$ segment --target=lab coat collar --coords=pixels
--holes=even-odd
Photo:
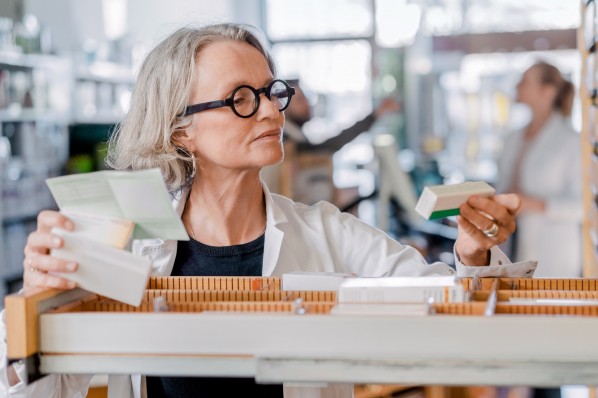
[[[287,216],[283,210],[274,200],[266,184],[262,180],[262,185],[266,207],[266,231],[262,275],[267,276],[272,275],[277,264],[284,235],[283,231],[278,226],[288,221]],[[190,191],[190,187],[186,187],[173,194],[173,206],[178,215],[182,216]]]
[[[272,275],[278,261],[282,244],[284,233],[278,226],[288,221],[286,214],[282,210],[274,201],[265,183],[262,180],[262,184],[266,207],[266,227],[264,249],[262,272],[263,277]]]
[[[266,184],[262,180],[262,184],[266,206],[267,225],[271,226],[275,226],[279,224],[286,223],[288,220],[286,215],[284,211],[275,203],[269,190]]]

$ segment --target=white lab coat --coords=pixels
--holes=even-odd
[[[392,239],[381,231],[346,213],[340,213],[338,209],[329,203],[321,202],[312,206],[305,206],[278,195],[270,194],[264,184],[266,203],[267,223],[263,261],[263,276],[280,275],[297,270],[310,271],[355,273],[361,276],[419,276],[435,274],[449,275],[454,273],[453,269],[442,263],[427,264],[419,252]],[[11,387],[12,397],[41,397],[48,398],[71,397],[86,397],[90,376],[49,375],[24,389],[22,385]],[[528,277],[533,274],[535,263],[529,262],[514,264],[496,247],[491,252],[491,265],[484,267],[468,267],[457,262],[457,274],[463,276],[497,276]],[[177,242],[149,239],[134,242],[132,252],[151,257],[153,264],[153,275],[170,275],[176,254]],[[109,398],[145,398],[145,379],[139,375],[127,376],[110,376],[109,383]],[[352,384],[336,384],[327,388],[313,387],[285,387],[285,397],[352,397]],[[180,196],[182,200],[174,200],[174,206],[181,215],[188,192],[183,192]]]
[[[538,266],[534,276],[539,277],[581,277],[581,223],[583,215],[581,184],[581,148],[579,135],[573,130],[567,119],[555,112],[529,146],[521,162],[519,186],[523,194],[544,200],[547,210],[543,213],[530,213],[521,215],[517,221],[516,259],[529,259],[538,260]],[[502,192],[512,186],[517,157],[523,143],[524,131],[516,131],[506,139],[503,154],[499,162],[499,183],[496,190]]]

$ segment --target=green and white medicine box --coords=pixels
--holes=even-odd
[[[490,197],[494,195],[495,189],[485,182],[480,181],[474,182],[466,182],[459,184],[429,186],[425,187],[416,205],[415,210],[426,219],[437,219],[452,216],[459,215],[459,208],[470,196],[475,195],[486,197]]]

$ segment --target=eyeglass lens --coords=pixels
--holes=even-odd
[[[253,90],[248,87],[240,87],[234,94],[233,100],[233,104],[235,111],[239,114],[243,116],[247,116],[253,113],[256,108],[258,98],[257,97]]]
[[[248,116],[254,113],[257,109],[259,105],[259,93],[247,86],[243,86],[235,91],[233,98],[233,105],[236,112],[242,116]],[[285,109],[290,99],[289,91],[286,85],[280,81],[275,81],[270,87],[269,92],[266,92],[266,96],[281,110]]]
[[[288,104],[290,100],[290,95],[289,90],[287,85],[280,81],[275,81],[273,85],[271,86],[269,96],[271,101],[277,105],[279,110],[285,109]]]

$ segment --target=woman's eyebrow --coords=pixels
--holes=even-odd
[[[264,82],[262,86],[265,87],[269,84],[274,80],[276,79],[274,77],[270,77],[268,78],[264,81]]]

